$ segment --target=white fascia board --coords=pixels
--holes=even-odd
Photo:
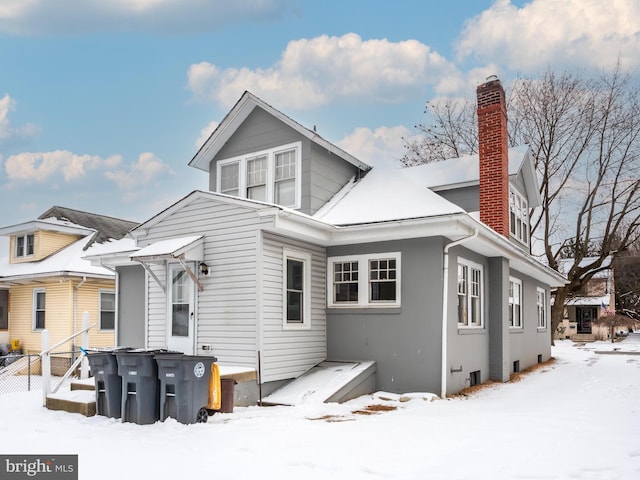
[[[1,228],[0,229],[0,236],[6,236],[23,233],[28,233],[41,230],[68,234],[85,236],[90,235],[96,232],[96,230],[81,226],[71,224],[67,225],[39,220],[35,220]]]
[[[127,251],[124,251],[92,256],[85,256],[84,259],[89,261],[93,266],[109,268],[110,269],[121,266],[135,265],[138,263],[129,258],[138,250],[131,250]]]
[[[102,274],[67,271],[59,271],[55,272],[48,272],[2,277],[0,278],[0,282],[6,284],[15,285],[19,284],[32,283],[35,281],[45,281],[62,277],[66,278],[70,277],[98,279],[112,280],[115,278],[115,274]]]

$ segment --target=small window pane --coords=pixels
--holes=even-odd
[[[115,294],[110,292],[101,292],[100,295],[100,330],[113,330],[115,327]]]
[[[221,166],[221,177],[220,181],[221,187],[221,193],[237,196],[239,187],[239,162],[229,164]]]
[[[286,297],[286,319],[287,323],[304,323],[303,309],[304,283],[304,262],[299,260],[287,258],[286,263],[287,272],[286,281],[287,288]]]

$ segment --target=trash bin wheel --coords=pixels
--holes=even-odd
[[[208,410],[205,408],[201,408],[198,412],[196,422],[199,423],[207,423],[209,415]]]

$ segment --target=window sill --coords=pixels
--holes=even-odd
[[[363,306],[339,307],[331,306],[327,309],[329,314],[340,315],[372,314],[389,315],[401,314],[401,308],[398,306],[392,307],[388,306],[384,307],[372,306],[367,307]]]
[[[458,334],[461,335],[465,335],[482,334],[486,333],[486,329],[482,326],[475,326],[471,327],[463,326],[459,326],[458,329]]]
[[[520,334],[524,333],[524,328],[522,327],[509,327],[509,332],[515,334]]]

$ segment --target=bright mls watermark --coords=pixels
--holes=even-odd
[[[52,480],[78,480],[78,455],[0,455],[0,480],[40,479],[44,478]]]

